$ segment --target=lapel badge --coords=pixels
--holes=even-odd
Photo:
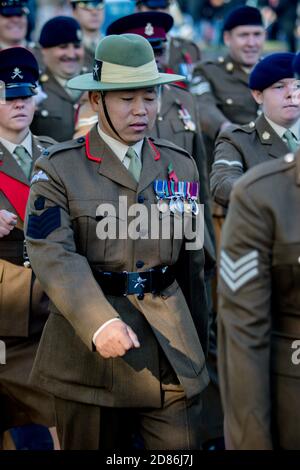
[[[271,137],[269,132],[265,131],[264,133],[263,131],[262,138],[265,140],[269,140],[270,138]]]
[[[218,62],[220,63],[224,63],[224,57],[220,56],[218,58]]]
[[[152,36],[154,33],[154,29],[151,23],[147,23],[146,27],[145,28],[144,33],[148,36]]]
[[[232,62],[228,62],[226,65],[226,69],[228,72],[232,72],[234,68],[234,66]]]

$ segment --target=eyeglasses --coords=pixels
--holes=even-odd
[[[82,9],[87,10],[93,10],[91,9],[102,10],[104,7],[104,3],[100,3],[91,1],[92,2],[78,2],[77,5],[79,7]]]

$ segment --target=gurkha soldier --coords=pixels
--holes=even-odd
[[[151,46],[145,38],[134,34],[108,36],[101,40],[96,50],[93,73],[75,77],[68,82],[70,87],[89,92],[93,110],[98,112],[98,123],[87,136],[55,146],[40,159],[35,169],[37,180],[32,183],[27,222],[27,246],[30,259],[39,279],[51,299],[51,315],[46,327],[32,374],[32,381],[54,394],[58,432],[63,449],[104,449],[129,448],[132,431],[140,434],[145,449],[200,449],[201,394],[208,382],[204,353],[207,342],[207,309],[203,273],[203,251],[197,243],[188,249],[184,238],[175,238],[175,218],[179,223],[187,213],[186,228],[191,230],[199,212],[198,174],[195,162],[186,151],[167,141],[146,138],[146,134],[154,124],[157,112],[157,85],[184,79],[180,76],[159,73]],[[140,226],[132,233],[131,214],[137,202],[143,212]],[[171,220],[170,237],[163,237],[161,230],[170,214]],[[150,212],[150,229],[158,221],[160,233],[152,235],[146,227]],[[116,227],[116,233],[104,229],[107,223]],[[40,198],[44,198],[44,207],[35,207]]]
[[[45,149],[55,142],[51,138],[33,136],[29,130],[35,107],[34,99],[39,73],[38,65],[33,55],[26,48],[13,47],[0,52],[0,79],[5,85],[5,92],[0,105],[0,258],[0,337],[6,347],[6,364],[0,364],[0,436],[6,429],[32,423],[42,424],[48,427],[54,425],[54,412],[52,399],[45,393],[28,384],[29,376],[43,327],[48,317],[48,300],[34,274],[27,259],[23,257],[24,245],[23,223],[29,190],[29,185],[33,164]],[[37,204],[42,205],[44,200],[40,199]]]
[[[196,104],[192,95],[189,91],[175,85],[166,85],[162,86],[159,94],[158,113],[154,126],[149,135],[153,137],[166,139],[188,151],[195,159],[199,173],[200,183],[200,197],[204,204],[205,228],[204,248],[205,254],[205,273],[206,285],[209,289],[211,279],[215,272],[215,255],[214,238],[210,205],[210,199],[208,187],[205,151],[203,145]],[[131,14],[113,22],[107,29],[107,34],[138,33],[149,41],[153,49],[159,70],[164,70],[166,51],[167,34],[173,24],[173,18],[166,13],[155,11]],[[215,400],[214,415],[219,414],[218,426],[212,423],[211,413],[203,419],[203,430],[201,434],[203,442],[222,435],[223,426],[220,401]],[[84,136],[97,121],[98,117],[93,111],[89,103],[79,108],[78,129]],[[147,33],[150,28],[152,32],[151,37]],[[205,401],[204,408],[206,414],[207,407]],[[213,432],[209,431],[213,427]]]

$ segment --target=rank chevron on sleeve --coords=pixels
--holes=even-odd
[[[228,287],[234,292],[244,285],[250,280],[254,278],[259,273],[258,268],[258,258],[259,254],[257,250],[253,250],[234,261],[230,257],[224,250],[221,250],[220,263],[220,275]]]

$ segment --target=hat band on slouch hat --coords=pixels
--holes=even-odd
[[[93,76],[94,80],[103,82],[104,83],[115,83],[115,84],[127,82],[134,83],[139,83],[157,79],[159,78],[159,74],[155,60],[152,61],[137,67],[132,67],[95,60],[95,65],[93,71]]]

